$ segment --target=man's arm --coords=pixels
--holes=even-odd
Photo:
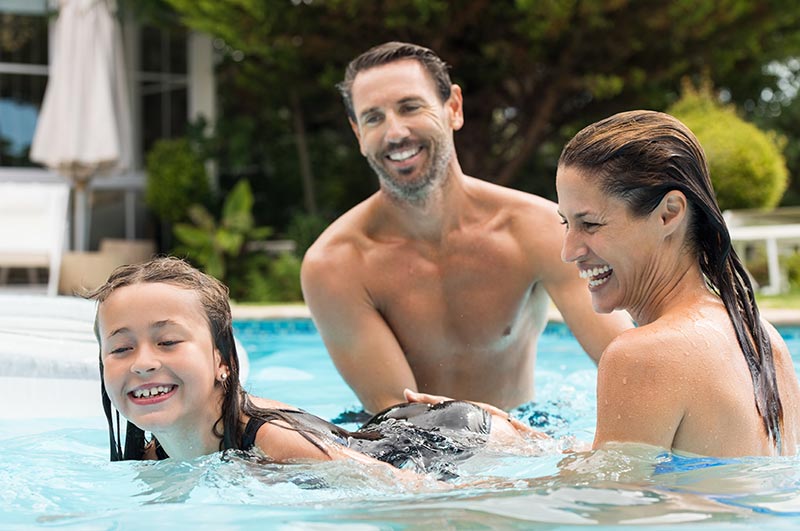
[[[365,287],[359,282],[358,273],[348,260],[334,260],[317,257],[308,253],[303,263],[301,276],[304,298],[335,366],[346,382],[354,391],[367,412],[376,413],[388,407],[405,401],[403,393],[405,388],[416,390],[417,386],[413,373],[393,332],[373,304]]]
[[[583,348],[597,364],[604,350],[612,340],[624,331],[634,326],[627,312],[617,311],[610,314],[598,314],[593,309],[587,280],[580,278],[576,264],[562,262],[560,258],[564,232],[557,215],[553,212],[556,217],[551,217],[552,230],[543,232],[545,235],[539,244],[542,258],[542,272],[541,277],[543,285],[571,331]]]

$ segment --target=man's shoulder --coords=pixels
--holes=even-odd
[[[521,215],[532,216],[544,214],[553,215],[557,212],[557,207],[556,203],[544,197],[494,183],[476,178],[472,177],[468,177],[468,182],[471,188],[479,193],[485,199],[505,208],[512,209],[519,212]]]
[[[306,257],[326,256],[333,252],[340,253],[354,250],[365,237],[365,228],[368,218],[372,196],[351,208],[328,225],[307,251]]]

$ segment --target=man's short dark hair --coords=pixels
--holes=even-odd
[[[342,95],[348,116],[355,122],[356,118],[352,100],[352,87],[354,80],[358,73],[368,69],[401,60],[409,59],[418,61],[431,76],[435,84],[442,103],[448,100],[450,96],[452,83],[448,72],[449,66],[430,49],[415,44],[392,41],[376,46],[359,55],[348,64],[344,79],[337,87]]]

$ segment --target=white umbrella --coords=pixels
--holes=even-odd
[[[127,168],[131,160],[131,125],[130,106],[120,27],[115,15],[116,0],[60,0],[59,16],[56,22],[49,78],[30,153],[31,160],[42,164],[71,179],[75,187],[74,220],[74,249],[85,250],[87,200],[87,183],[93,176]]]

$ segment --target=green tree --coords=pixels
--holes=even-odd
[[[235,109],[251,109],[243,120],[265,140],[238,160],[241,168],[253,168],[255,156],[266,181],[304,198],[303,208],[311,213],[314,200],[339,212],[375,189],[374,180],[358,153],[334,87],[349,59],[374,44],[389,40],[408,40],[432,47],[453,66],[454,81],[464,88],[466,127],[455,136],[465,172],[510,186],[542,192],[552,191],[552,164],[565,138],[593,120],[627,108],[665,108],[678,97],[680,77],[707,72],[718,86],[730,87],[734,99],[751,98],[769,76],[760,67],[773,59],[784,59],[800,51],[800,13],[794,2],[783,0],[677,0],[668,2],[640,0],[408,0],[329,0],[322,2],[247,0],[166,0],[189,26],[221,38],[230,54],[221,78],[238,77]],[[284,205],[286,219],[290,218],[289,206]]]
[[[784,151],[790,176],[800,176],[800,100],[797,96],[800,91],[800,57],[793,57],[786,61],[777,61],[767,65],[766,71],[772,73],[775,77],[774,81],[761,88],[760,97],[746,100],[743,105],[747,118],[757,124],[763,129],[775,130],[787,139]],[[800,205],[800,178],[790,178],[789,188],[781,201],[785,205]]]
[[[754,125],[740,118],[732,106],[721,105],[712,94],[708,85],[697,89],[686,83],[682,97],[667,111],[681,120],[694,132],[703,147],[707,157],[711,177],[720,207],[724,209],[759,208],[771,208],[776,207],[788,185],[788,174],[784,158],[781,152],[783,141],[773,133],[763,132]]]

